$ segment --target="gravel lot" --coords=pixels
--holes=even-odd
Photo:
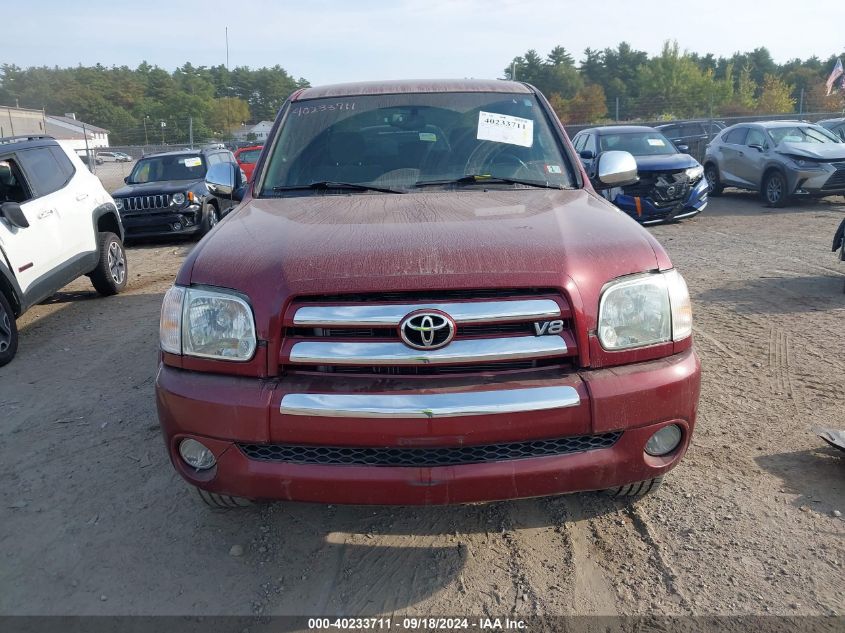
[[[845,455],[829,448],[810,431],[816,425],[845,426],[842,397],[845,392],[845,266],[829,251],[832,234],[845,213],[841,197],[781,210],[765,209],[753,195],[729,191],[696,220],[652,229],[686,277],[694,299],[696,344],[705,365],[700,418],[691,451],[658,494],[630,507],[592,494],[457,507],[383,508],[280,504],[220,514],[206,509],[170,467],[158,428],[153,395],[159,304],[191,242],[130,248],[131,289],[114,298],[98,299],[83,278],[23,316],[19,356],[0,376],[0,614],[491,614],[843,614],[845,610],[845,523],[833,511],[845,512]],[[236,544],[244,548],[241,557],[229,554]]]

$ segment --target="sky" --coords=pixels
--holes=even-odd
[[[0,62],[23,66],[127,65],[135,68],[142,60],[172,70],[186,62],[206,66],[226,63],[225,27],[229,34],[229,65],[254,67],[280,65],[296,78],[305,77],[312,85],[359,80],[456,77],[499,78],[510,60],[533,47],[543,56],[556,45],[562,45],[579,61],[585,48],[613,47],[623,40],[652,55],[659,52],[665,39],[676,39],[683,50],[726,56],[765,45],[777,62],[817,55],[822,59],[845,50],[845,33],[840,19],[845,13],[839,0],[741,0],[723,1],[592,0],[545,2],[538,0],[350,0],[261,0],[148,0],[129,2],[118,0],[86,0],[70,4],[67,0],[4,0],[1,13],[4,26],[0,46]]]

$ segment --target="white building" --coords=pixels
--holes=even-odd
[[[109,147],[108,130],[77,120],[75,114],[71,113],[64,116],[46,115],[47,134],[59,140],[66,141],[65,145],[77,150],[86,150],[86,137],[88,149]]]
[[[257,143],[263,143],[267,140],[274,121],[262,121],[252,126],[243,126],[233,133],[233,137],[240,141],[246,141],[250,139]]]

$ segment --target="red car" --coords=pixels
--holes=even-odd
[[[700,363],[693,348],[690,300],[685,283],[654,236],[595,192],[547,99],[529,85],[503,81],[462,80],[349,84],[304,89],[291,96],[281,110],[253,182],[237,190],[232,165],[211,166],[206,180],[213,193],[243,202],[191,252],[162,303],[161,356],[156,388],[159,417],[172,465],[212,506],[240,505],[245,499],[367,504],[447,504],[599,490],[634,497],[654,489],[683,456],[693,433],[700,387]],[[599,156],[595,183],[604,188],[636,181],[636,163],[629,153],[608,151]]]
[[[260,156],[263,145],[255,145],[241,148],[235,151],[234,154],[236,161],[243,171],[248,181],[252,179],[254,167]]]

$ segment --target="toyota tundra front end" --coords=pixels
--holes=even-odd
[[[352,84],[305,89],[293,95],[283,107],[248,191],[233,190],[234,177],[224,164],[208,173],[209,189],[244,201],[193,250],[164,298],[161,319],[161,361],[156,383],[159,416],[172,464],[213,505],[237,505],[244,499],[369,504],[447,504],[601,490],[631,497],[652,490],[685,453],[694,429],[701,369],[692,345],[692,317],[686,284],[653,236],[594,192],[549,104],[534,88],[520,83],[475,80]],[[599,158],[597,184],[614,187],[636,180],[636,166],[629,154],[609,152]]]

